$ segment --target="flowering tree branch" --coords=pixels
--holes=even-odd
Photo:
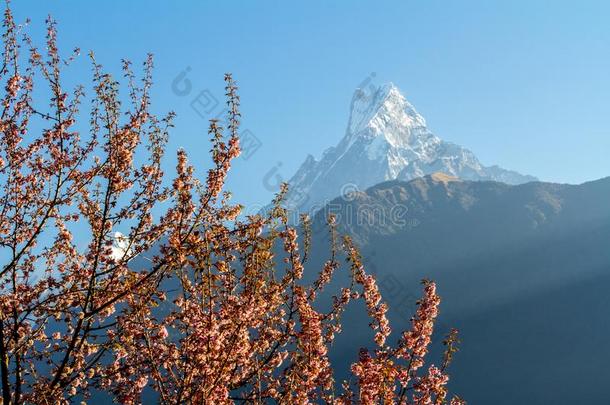
[[[373,276],[367,273],[355,245],[346,236],[340,244],[334,217],[327,219],[331,238],[330,256],[312,283],[303,282],[311,241],[310,219],[302,216],[303,234],[289,224],[282,202],[288,186],[282,188],[269,215],[243,216],[241,206],[233,204],[224,186],[233,160],[239,156],[239,98],[233,76],[226,74],[227,122],[210,121],[212,167],[200,183],[185,151],[178,151],[175,173],[171,179],[161,170],[173,114],[160,118],[149,112],[153,62],[149,55],[142,67],[143,75],[138,80],[130,62],[123,60],[121,81],[106,73],[91,53],[93,84],[89,122],[83,121],[80,109],[84,94],[82,86],[65,92],[62,74],[75,55],[63,60],[58,50],[55,21],[47,20],[46,52],[40,53],[13,18],[8,6],[4,15],[3,49],[0,78],[5,84],[0,109],[0,380],[3,404],[66,403],[90,398],[95,389],[126,405],[140,403],[143,390],[155,390],[160,403],[380,403],[445,404],[448,365],[456,349],[457,335],[451,333],[440,369],[431,365],[422,373],[440,301],[434,282],[424,281],[424,295],[410,326],[395,345],[390,345],[391,329],[385,304]],[[341,330],[341,314],[353,300],[363,300],[374,334],[374,350],[363,349],[351,369],[355,380],[337,385],[329,354],[336,336]],[[348,272],[349,280],[325,309],[319,298],[337,273]],[[46,107],[33,99],[35,79],[47,84],[48,102]]]

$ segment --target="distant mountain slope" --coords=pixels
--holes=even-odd
[[[483,284],[488,276],[501,285],[488,285],[476,295],[460,301],[460,306],[486,295],[496,300],[506,294],[541,287],[580,275],[610,262],[610,239],[603,239],[610,224],[610,178],[575,186],[536,182],[513,186],[495,182],[480,182],[444,180],[435,175],[417,179],[410,182],[390,181],[353,194],[348,201],[341,198],[335,200],[315,217],[316,227],[322,228],[323,217],[330,211],[338,215],[342,231],[352,236],[362,247],[364,251],[384,260],[384,267],[415,281],[425,276],[450,281],[444,288],[452,288],[466,284]],[[519,277],[527,277],[526,283]]]
[[[352,235],[360,246],[369,271],[375,273],[391,308],[390,315],[396,326],[405,325],[419,295],[419,280],[425,277],[436,280],[443,299],[438,329],[442,335],[453,325],[463,330],[464,349],[456,357],[454,389],[473,403],[535,403],[572,404],[579,397],[598,403],[605,403],[597,375],[607,375],[604,359],[610,359],[610,348],[600,342],[610,337],[610,299],[602,299],[610,290],[606,281],[610,279],[610,177],[576,186],[535,182],[513,186],[495,182],[460,181],[445,175],[432,175],[406,182],[389,181],[334,201],[314,218],[315,242],[311,269],[317,269],[328,252],[322,218],[331,211],[337,215],[341,231]],[[337,342],[333,359],[339,363],[349,363],[369,332],[362,325],[362,312],[355,310],[346,313],[348,335],[342,335]],[[570,396],[560,396],[569,390]]]
[[[321,206],[350,189],[356,188],[362,190],[381,182],[394,179],[409,180],[440,171],[468,180],[494,180],[512,184],[518,184],[536,180],[533,176],[526,176],[494,166],[484,167],[471,151],[458,145],[444,141],[432,133],[427,127],[424,119],[392,83],[371,90],[358,89],[353,97],[346,133],[337,146],[326,150],[319,161],[310,154],[290,181],[291,190],[287,197],[286,206],[291,209],[310,210]]]
[[[481,312],[448,320],[462,331],[462,349],[452,367],[453,380],[451,386],[466,396],[471,404],[484,404],[511,405],[516,403],[537,405],[558,404],[588,404],[607,403],[607,363],[610,358],[610,348],[607,343],[610,336],[610,272],[590,278],[586,277],[559,288],[551,288],[497,307],[483,308]]]

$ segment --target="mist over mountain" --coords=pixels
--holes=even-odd
[[[406,328],[420,294],[419,281],[423,278],[435,279],[443,299],[436,337],[436,350],[440,351],[442,335],[452,326],[461,330],[463,345],[452,367],[452,390],[474,403],[507,404],[511,403],[562,404],[604,398],[605,388],[598,377],[605,374],[605,359],[610,359],[610,348],[603,343],[610,334],[610,300],[606,294],[610,263],[610,178],[577,185],[534,182],[512,185],[489,181],[464,181],[441,173],[405,182],[394,179],[334,200],[314,218],[315,241],[310,268],[314,271],[328,255],[328,240],[323,218],[330,213],[336,214],[341,232],[352,236],[360,247],[368,270],[376,275],[396,329]],[[362,323],[362,307],[348,310],[345,328],[351,333],[339,337],[333,355],[334,361],[345,364],[355,360],[354,355],[371,334]]]
[[[471,150],[443,140],[435,135],[427,128],[425,120],[406,99],[397,87],[390,83],[379,87],[357,89],[352,99],[346,133],[337,146],[327,149],[318,161],[310,154],[289,182],[290,190],[286,200],[286,208],[315,211],[333,198],[353,189],[363,190],[380,182],[391,180],[409,180],[436,172],[441,172],[467,180],[493,180],[511,184],[518,184],[536,180],[533,176],[524,175],[495,166],[483,166]]]

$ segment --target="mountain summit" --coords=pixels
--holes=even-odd
[[[390,83],[375,88],[357,89],[352,100],[346,134],[337,146],[326,149],[319,161],[309,155],[290,181],[290,191],[286,199],[287,208],[301,211],[308,210],[315,211],[335,197],[366,188],[387,180],[409,180],[437,172],[467,180],[492,180],[514,185],[536,180],[533,176],[524,175],[495,166],[487,167],[482,165],[471,151],[458,145],[441,140],[427,128],[425,120],[406,99],[397,87]]]

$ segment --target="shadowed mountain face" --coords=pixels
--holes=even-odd
[[[453,326],[461,330],[463,345],[452,367],[452,390],[473,403],[519,403],[554,404],[607,401],[601,377],[606,375],[605,360],[610,360],[610,348],[603,343],[610,337],[610,248],[610,178],[575,186],[535,182],[513,186],[495,182],[462,181],[443,175],[431,175],[408,182],[391,181],[334,201],[314,219],[315,242],[311,269],[317,269],[326,254],[327,239],[323,224],[325,215],[331,211],[337,215],[341,232],[351,235],[360,246],[369,271],[376,274],[383,293],[391,308],[390,315],[395,330],[405,328],[420,292],[419,279],[430,278],[436,281],[443,299],[436,340],[438,350],[443,335]],[[350,336],[340,336],[333,354],[335,362],[348,364],[370,335],[360,307],[347,312],[345,330],[350,330]]]

